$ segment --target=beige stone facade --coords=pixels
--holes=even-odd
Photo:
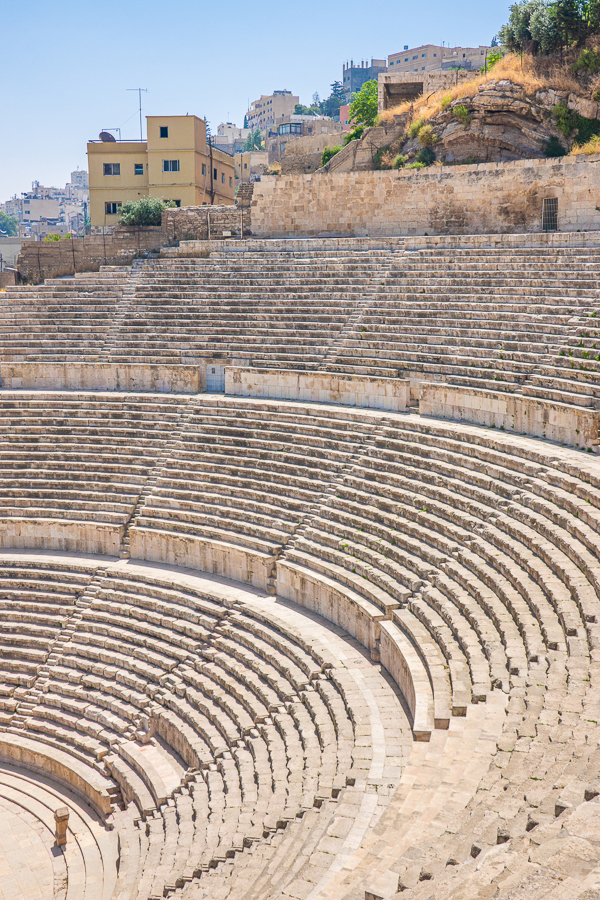
[[[325,235],[370,236],[385,235],[518,233],[542,231],[542,209],[544,198],[558,199],[558,229],[562,232],[600,230],[600,163],[598,157],[575,156],[556,160],[534,160],[409,170],[267,177],[255,186],[253,205],[253,234],[267,237]]]
[[[247,126],[253,131],[257,129],[264,133],[274,126],[284,118],[293,114],[295,107],[299,102],[299,96],[294,96],[290,90],[276,90],[270,95],[262,95],[259,99],[252,102],[246,114]]]

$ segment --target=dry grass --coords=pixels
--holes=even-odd
[[[600,154],[600,135],[594,135],[588,142],[580,146],[579,147],[576,143],[571,150],[569,155],[577,155],[584,154],[589,155],[596,154]]]
[[[532,96],[538,91],[550,88],[561,91],[582,93],[581,85],[569,70],[570,59],[561,64],[553,60],[508,54],[496,63],[491,71],[460,83],[450,90],[441,91],[418,99],[413,103],[406,101],[381,113],[378,120],[379,124],[391,124],[395,115],[401,115],[408,112],[413,122],[418,118],[427,121],[440,113],[442,109],[454,100],[473,97],[481,85],[500,80],[508,80],[523,87],[527,95]]]

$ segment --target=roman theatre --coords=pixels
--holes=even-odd
[[[350,237],[189,241],[124,266],[12,287],[0,296],[0,617],[0,898],[6,900],[354,900],[600,899],[600,476],[598,429],[600,402],[600,231],[420,238]]]

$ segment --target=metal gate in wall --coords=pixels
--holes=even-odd
[[[213,365],[208,365],[206,369],[206,392],[225,392],[225,366]]]

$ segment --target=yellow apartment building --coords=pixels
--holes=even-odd
[[[235,201],[235,178],[233,157],[207,144],[205,121],[195,116],[147,116],[147,141],[90,141],[87,146],[88,158],[91,226],[95,231],[117,224],[119,207],[126,201],[135,201],[146,196],[174,201],[177,206],[232,205]]]

